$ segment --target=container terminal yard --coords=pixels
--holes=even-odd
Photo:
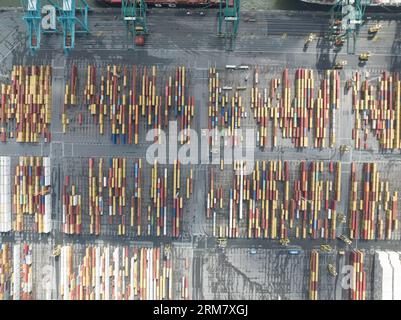
[[[343,1],[293,1],[281,7],[273,1],[127,1],[95,1],[75,0],[26,0],[19,2],[6,0],[0,11],[0,300],[217,300],[348,300],[401,300],[401,206],[397,203],[401,187],[401,19],[397,1]],[[252,164],[242,159],[210,161],[229,144],[243,147],[243,152],[252,155]],[[168,161],[149,160],[149,150],[156,147],[168,153]],[[189,162],[183,148],[194,145],[197,161]],[[252,143],[247,144],[241,134],[252,129]]]

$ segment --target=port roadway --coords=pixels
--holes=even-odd
[[[144,142],[136,146],[111,145],[107,136],[99,141],[86,134],[61,134],[61,110],[64,94],[65,77],[69,65],[76,62],[101,65],[112,64],[171,65],[186,65],[192,72],[197,109],[193,127],[197,130],[207,127],[207,72],[211,65],[223,70],[226,64],[270,66],[277,69],[302,67],[322,70],[330,68],[337,59],[346,59],[349,63],[341,73],[342,83],[356,70],[364,70],[376,75],[379,70],[400,71],[401,19],[395,14],[369,14],[369,21],[361,26],[354,55],[347,55],[345,47],[336,51],[326,37],[330,19],[329,14],[321,12],[299,12],[281,11],[259,12],[243,12],[238,36],[233,51],[226,51],[224,40],[216,36],[217,10],[151,9],[148,15],[150,33],[146,38],[146,46],[132,50],[118,9],[96,9],[89,16],[91,34],[77,37],[76,48],[68,57],[63,55],[60,36],[44,35],[42,39],[42,49],[32,56],[27,53],[25,39],[12,30],[25,30],[20,11],[0,11],[0,33],[7,35],[7,44],[0,42],[1,56],[0,73],[5,76],[9,73],[13,64],[50,64],[54,67],[53,79],[52,142],[48,144],[42,142],[37,144],[19,144],[11,141],[0,145],[0,154],[14,156],[25,155],[52,156],[52,168],[60,168],[62,157],[117,156],[144,157],[147,146]],[[337,148],[319,150],[310,148],[299,150],[289,147],[281,147],[264,151],[255,150],[255,160],[283,159],[288,160],[324,160],[343,161],[344,165],[343,181],[348,181],[349,164],[353,161],[399,162],[400,158],[399,152],[382,152],[378,150],[360,151],[353,150],[349,153],[341,155],[338,149],[339,144],[354,145],[350,138],[353,119],[349,100],[351,95],[343,96],[342,104],[346,107],[338,113],[337,126],[338,140]],[[206,184],[207,179],[205,167],[201,166],[195,182],[194,200],[190,203],[193,216],[189,217],[192,242],[197,250],[206,252],[210,248],[216,248],[216,240],[207,236],[207,224],[205,220]],[[276,240],[233,239],[228,241],[228,247],[275,249],[283,249]],[[357,241],[350,248],[374,248],[397,249],[395,241]],[[202,298],[202,276],[198,275],[204,266],[195,254],[194,259],[194,297]],[[324,240],[293,240],[290,245],[307,251],[318,247]],[[367,30],[376,20],[380,20],[384,27],[375,38],[369,40]],[[22,239],[47,241],[46,236],[22,235],[2,235],[3,240]],[[357,55],[370,50],[372,56],[366,66],[360,68]],[[304,40],[312,32],[317,34],[317,40],[304,50]],[[133,240],[104,236],[98,241],[117,242]],[[59,232],[52,232],[56,243],[67,241]],[[328,242],[336,248],[344,248],[344,244],[337,240]],[[78,238],[79,243],[93,243],[93,237]],[[53,212],[59,222],[61,211],[59,205]],[[53,186],[61,183],[54,173]]]

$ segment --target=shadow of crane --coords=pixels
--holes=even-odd
[[[332,39],[328,30],[329,30],[330,18],[328,18],[328,22],[327,26],[323,25],[320,30],[320,36],[318,39],[316,47],[316,70],[323,70],[331,68],[333,64],[336,59],[339,52],[341,52],[342,48],[333,48],[333,44]],[[330,53],[333,52],[333,55]]]
[[[391,54],[390,69],[392,72],[399,71],[401,67],[401,22],[400,20],[396,20],[396,26],[394,39],[393,44],[391,48]]]

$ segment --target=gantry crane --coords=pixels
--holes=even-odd
[[[148,32],[146,11],[147,7],[145,0],[122,0],[122,6],[121,8],[122,12],[122,16],[126,24],[127,29],[127,33],[132,35],[132,46],[135,47],[135,45],[143,45],[144,41],[144,37]]]
[[[41,32],[41,5],[40,0],[20,0],[25,13],[24,14],[23,19],[26,23],[28,32],[28,45],[31,51],[33,52],[40,48]]]
[[[226,44],[226,50],[233,50],[233,43],[238,33],[238,29],[240,20],[240,0],[220,0],[219,10],[218,17],[218,36],[225,38]]]
[[[347,39],[347,54],[355,54],[356,39],[359,29],[360,25],[362,24],[365,13],[366,7],[369,4],[370,0],[337,0],[333,6],[331,10],[333,21],[331,28],[332,35],[336,38],[345,36]]]
[[[58,17],[58,21],[61,23],[63,32],[63,48],[66,53],[75,48],[75,37],[76,33],[89,33],[88,17],[89,7],[88,3],[84,0],[49,0],[50,3],[55,6],[59,14]]]

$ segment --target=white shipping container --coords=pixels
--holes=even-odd
[[[388,253],[390,262],[393,270],[393,300],[401,300],[401,262],[399,253],[393,251]]]
[[[19,300],[20,298],[20,289],[21,285],[20,281],[21,277],[20,270],[20,251],[21,249],[19,244],[17,244],[13,246],[13,290],[12,294],[13,296],[13,300]]]
[[[105,250],[105,272],[105,300],[110,300],[110,279],[109,270],[110,270],[109,266],[110,262],[109,251],[109,247],[107,246]]]
[[[10,171],[11,161],[10,157],[2,156],[0,159],[0,232],[8,232],[12,230],[11,202],[11,182]]]
[[[44,226],[43,231],[44,233],[48,233],[51,231],[52,225],[51,216],[52,208],[51,210],[52,205],[51,196],[50,194],[46,194],[45,197],[45,213],[43,219]]]
[[[77,206],[78,204],[78,195],[74,195],[73,198],[73,206]]]
[[[31,265],[32,263],[32,254],[27,254],[25,257],[25,262],[27,265]]]
[[[134,268],[135,270],[134,266],[135,260],[134,262],[134,257],[131,257],[130,274],[130,300],[134,300]]]
[[[101,248],[97,247],[95,249],[95,263],[96,269],[95,288],[95,298],[96,300],[100,300],[100,288],[101,284],[100,280],[101,274],[101,268],[100,249]]]
[[[119,262],[119,249],[120,248],[116,247],[113,253],[114,267],[114,299],[117,300],[118,298],[119,293],[118,280]]]

